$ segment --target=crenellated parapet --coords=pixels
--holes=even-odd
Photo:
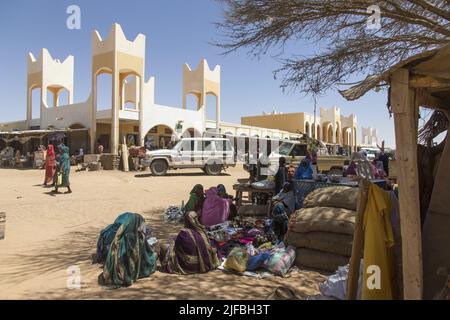
[[[30,51],[27,58],[27,123],[31,124],[32,116],[32,107],[36,108],[38,106],[32,106],[31,98],[33,89],[40,88],[41,92],[39,109],[41,115],[44,109],[44,108],[55,107],[59,105],[59,94],[64,88],[68,93],[68,104],[73,104],[73,90],[74,68],[74,58],[71,54],[63,61],[53,58],[48,50],[43,48],[37,58]],[[53,105],[48,106],[47,99],[47,90],[53,94]]]

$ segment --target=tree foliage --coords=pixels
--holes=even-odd
[[[357,74],[374,74],[386,69],[396,63],[419,52],[440,47],[450,42],[450,0],[398,0],[384,1],[362,0],[216,0],[223,4],[224,18],[217,26],[223,31],[224,40],[216,44],[224,49],[224,53],[229,53],[242,48],[258,57],[272,50],[283,50],[289,42],[298,43],[307,43],[315,47],[315,53],[306,55],[300,46],[292,56],[280,58],[282,65],[274,74],[283,74],[282,87],[294,89],[306,94],[316,94],[327,90],[342,82],[348,81],[351,76]],[[367,9],[373,5],[378,5],[381,11],[381,28],[377,30],[368,29],[367,24],[373,12]]]

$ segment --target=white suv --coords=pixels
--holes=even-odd
[[[171,149],[163,149],[151,151],[147,151],[145,157],[141,162],[142,167],[150,167],[151,171],[153,175],[161,176],[166,174],[168,169],[193,168],[201,168],[206,174],[213,175],[219,175],[223,169],[230,166],[235,166],[234,148],[231,144],[230,140],[223,138],[183,138]]]

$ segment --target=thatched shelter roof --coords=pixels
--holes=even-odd
[[[414,80],[413,85],[418,88],[427,88],[430,94],[440,99],[450,98],[450,44],[441,48],[428,51],[415,55],[394,65],[380,74],[368,76],[368,77],[354,86],[345,90],[339,90],[340,94],[347,100],[357,100],[370,90],[378,86],[383,83],[389,83],[392,74],[401,68],[406,68],[410,70],[411,74],[417,76]]]

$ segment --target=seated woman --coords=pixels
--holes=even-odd
[[[360,151],[352,153],[350,165],[349,165],[344,174],[346,176],[359,176],[371,180],[381,178],[375,166],[367,160],[367,158]]]
[[[218,188],[212,187],[206,191],[206,198],[204,202],[200,219],[201,223],[206,226],[211,226],[225,222],[229,219],[230,212],[230,208],[232,201],[230,198],[223,198],[219,195]]]
[[[228,194],[227,194],[225,186],[223,184],[219,184],[217,187],[219,197],[223,198],[224,199],[231,199],[232,201],[235,200],[234,197]],[[231,202],[230,205],[230,213],[228,219],[229,220],[233,220],[237,215],[237,209],[236,205]]]
[[[302,160],[295,173],[295,179],[299,180],[304,179],[312,179],[313,171],[311,160],[312,159],[306,158]]]
[[[203,203],[205,199],[204,190],[203,186],[200,184],[196,184],[190,193],[190,197],[188,201],[184,207],[184,211],[187,212],[194,211],[198,213],[200,216],[203,204]]]
[[[287,182],[283,185],[283,189],[277,195],[272,198],[274,205],[272,213],[273,219],[273,226],[274,232],[280,241],[282,240],[288,228],[288,224],[290,215],[295,211],[295,197],[293,189],[292,184]]]
[[[191,211],[186,215],[185,222],[185,228],[181,229],[174,243],[165,247],[161,247],[160,258],[161,264],[163,271],[170,273],[185,274],[204,273],[217,268],[220,264],[216,250],[211,244],[207,236],[205,227],[199,223],[197,212]]]
[[[144,232],[145,226],[145,221],[143,217],[136,213],[127,212],[118,216],[114,222],[101,231],[97,244],[97,262],[104,263],[102,274],[98,278],[99,284],[114,288],[121,287],[127,287],[141,278],[148,277],[155,272],[156,266],[157,256],[146,240]]]

